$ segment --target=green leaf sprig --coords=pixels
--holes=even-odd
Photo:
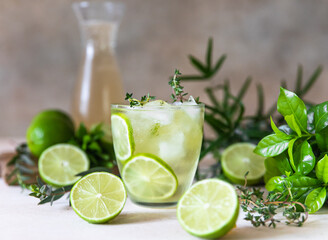
[[[27,189],[29,185],[30,182],[33,181],[37,172],[36,167],[36,159],[30,152],[26,143],[21,143],[16,149],[16,154],[7,164],[7,166],[14,166],[14,167],[11,173],[6,177],[9,182],[10,186],[11,185],[19,184],[22,188],[23,189]]]
[[[258,144],[254,152],[262,156],[267,157],[265,161],[266,171],[265,178],[267,181],[266,188],[277,193],[282,192],[284,187],[282,183],[287,183],[291,186],[290,191],[296,200],[307,205],[310,214],[319,210],[327,200],[328,168],[328,102],[324,102],[320,104],[307,108],[306,104],[294,93],[281,87],[277,103],[278,112],[282,115],[287,125],[277,127],[271,118],[271,126],[274,133],[263,138]]]
[[[157,97],[153,96],[150,96],[149,92],[148,94],[141,97],[141,100],[139,100],[137,99],[132,97],[133,95],[133,93],[126,93],[125,101],[126,100],[128,100],[130,104],[130,107],[138,106],[142,106],[147,103],[151,100],[153,100]]]
[[[247,172],[245,178],[245,186],[236,186],[239,191],[239,197],[242,210],[246,213],[245,220],[250,221],[254,227],[265,226],[271,227],[275,228],[277,224],[282,221],[275,217],[282,211],[282,215],[285,219],[283,222],[288,225],[302,226],[307,219],[308,218],[308,214],[306,206],[300,202],[293,200],[293,194],[292,196],[291,186],[288,182],[282,181],[283,186],[283,190],[280,192],[271,192],[264,198],[265,193],[259,188],[246,188],[247,178]]]
[[[175,73],[171,80],[167,83],[172,87],[173,92],[171,95],[172,100],[173,98],[173,102],[180,101],[178,102],[182,102],[185,100],[184,97],[185,96],[189,94],[187,93],[185,93],[183,89],[185,88],[182,86],[181,85],[181,81],[180,76],[181,74],[179,70],[177,69],[175,69]]]
[[[74,138],[69,141],[69,143],[74,145],[82,149],[87,155],[90,161],[90,168],[102,166],[112,168],[116,165],[115,155],[114,153],[113,144],[109,141],[104,140],[105,133],[102,127],[102,124],[99,124],[88,130],[82,122],[76,132]]]
[[[70,192],[73,186],[74,185],[70,185],[58,188],[55,188],[45,183],[38,177],[37,179],[37,183],[29,185],[28,189],[32,191],[29,195],[40,199],[39,205],[45,204],[46,203],[50,203],[50,205],[52,205],[54,201],[61,199],[64,195]],[[76,176],[80,176],[82,177],[88,174],[95,172],[110,172],[111,174],[111,170],[105,167],[95,167],[83,172],[77,174]]]

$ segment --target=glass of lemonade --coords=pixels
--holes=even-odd
[[[169,104],[160,100],[147,103],[143,106],[130,107],[129,105],[112,105],[111,112],[111,121],[114,147],[119,170],[129,196],[132,201],[138,204],[149,206],[168,206],[175,205],[179,199],[192,183],[197,168],[202,141],[203,133],[204,111],[204,104],[197,104],[194,102],[186,102],[179,104]]]

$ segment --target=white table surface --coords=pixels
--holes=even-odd
[[[9,187],[0,179],[0,240],[33,239],[44,239],[48,240],[57,239],[81,240],[86,239],[90,240],[113,239],[141,239],[145,240],[149,239],[153,240],[158,239],[175,239],[179,240],[190,239],[197,239],[186,232],[181,228],[176,218],[176,211],[174,208],[170,209],[154,209],[137,206],[128,200],[122,212],[117,218],[106,224],[98,225],[94,224],[90,224],[78,217],[68,204],[68,200],[64,197],[56,202],[51,207],[49,204],[43,205],[37,205],[38,199],[28,196],[28,191],[22,192],[20,187]],[[232,229],[223,239],[320,239],[328,239],[328,208],[315,215],[310,215],[309,219],[302,228],[287,226],[281,224],[275,229],[271,229],[262,227],[258,228],[253,227],[243,219],[243,212],[240,213],[236,228]]]

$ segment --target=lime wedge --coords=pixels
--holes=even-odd
[[[178,185],[178,181],[176,176],[170,166],[161,159],[156,156],[149,154],[139,154],[134,156],[129,160],[127,162],[123,169],[122,173],[122,177],[128,191],[133,195],[145,201],[156,200],[160,200],[168,198],[172,196],[176,191]]]
[[[195,236],[205,238],[218,238],[224,235],[235,226],[239,211],[239,207],[238,198],[234,187],[230,184],[221,180],[215,179],[207,179],[198,182],[191,187],[181,198],[178,203],[177,210],[177,217],[181,225],[186,231]]]
[[[224,150],[221,161],[222,163],[222,168],[225,175],[228,179],[234,183],[239,184],[244,184],[245,180],[245,175],[248,171],[249,173],[247,176],[247,185],[252,185],[260,183],[265,172],[265,168],[264,163],[265,158],[256,154],[253,152],[256,146],[252,144],[246,143],[237,143],[230,146]]]
[[[135,145],[133,137],[133,132],[131,124],[129,120],[124,114],[120,113],[114,113],[116,114],[112,114],[111,118],[112,128],[112,135],[114,140],[114,147],[117,158],[122,161],[126,160],[130,157],[131,157],[134,151]]]
[[[110,173],[104,172],[95,172],[85,176],[78,181],[73,187],[70,194],[70,199],[71,205],[75,212],[83,219],[91,223],[104,223],[116,217],[122,210],[125,204],[127,198],[125,189],[122,180],[118,177]]]
[[[75,183],[80,177],[76,177],[76,174],[85,171],[89,169],[89,161],[85,153],[79,148],[69,144],[58,144],[53,146],[46,149],[41,155],[39,159],[38,166],[40,175],[43,180],[47,183],[56,187],[67,186]]]

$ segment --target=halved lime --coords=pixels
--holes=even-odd
[[[217,179],[207,179],[198,182],[191,187],[181,198],[178,203],[177,210],[177,218],[184,229],[191,234],[198,237],[207,238],[218,238],[224,235],[235,226],[235,223],[238,217],[239,209],[238,197],[234,188],[231,184]]]
[[[114,145],[115,153],[118,159],[122,161],[126,160],[130,157],[131,157],[134,151],[135,145],[133,136],[133,132],[131,124],[129,120],[124,114],[120,113],[114,113],[116,114],[112,114],[111,118],[112,130],[112,134],[114,142],[113,143]]]
[[[83,219],[91,223],[104,223],[116,217],[122,210],[125,204],[127,196],[126,195],[126,191],[122,180],[118,177],[110,173],[104,172],[95,172],[85,176],[78,181],[73,187],[70,194],[70,199],[71,205],[75,212]]]
[[[176,176],[170,166],[157,156],[150,154],[138,154],[129,159],[125,165],[122,172],[122,177],[125,184],[129,192],[136,197],[145,201],[149,200],[159,200],[166,199],[172,196],[176,191],[178,184],[178,180]]]
[[[85,153],[79,148],[69,144],[57,144],[45,150],[42,154],[39,159],[38,166],[40,175],[43,180],[47,183],[54,186],[58,187],[70,185],[75,183],[80,177],[76,177],[76,174],[85,171],[89,169],[89,161]]]
[[[247,176],[247,185],[252,185],[260,183],[265,172],[265,168],[264,163],[265,158],[256,154],[253,152],[256,146],[252,144],[248,143],[237,143],[232,145],[225,149],[222,155],[221,161],[222,165],[222,169],[225,175],[228,179],[234,183],[239,184],[244,184],[245,180],[245,173],[249,172]]]
[[[143,105],[146,107],[151,107],[155,106],[153,107],[162,106],[169,106],[169,104],[163,100],[154,100],[156,101],[151,101]]]

